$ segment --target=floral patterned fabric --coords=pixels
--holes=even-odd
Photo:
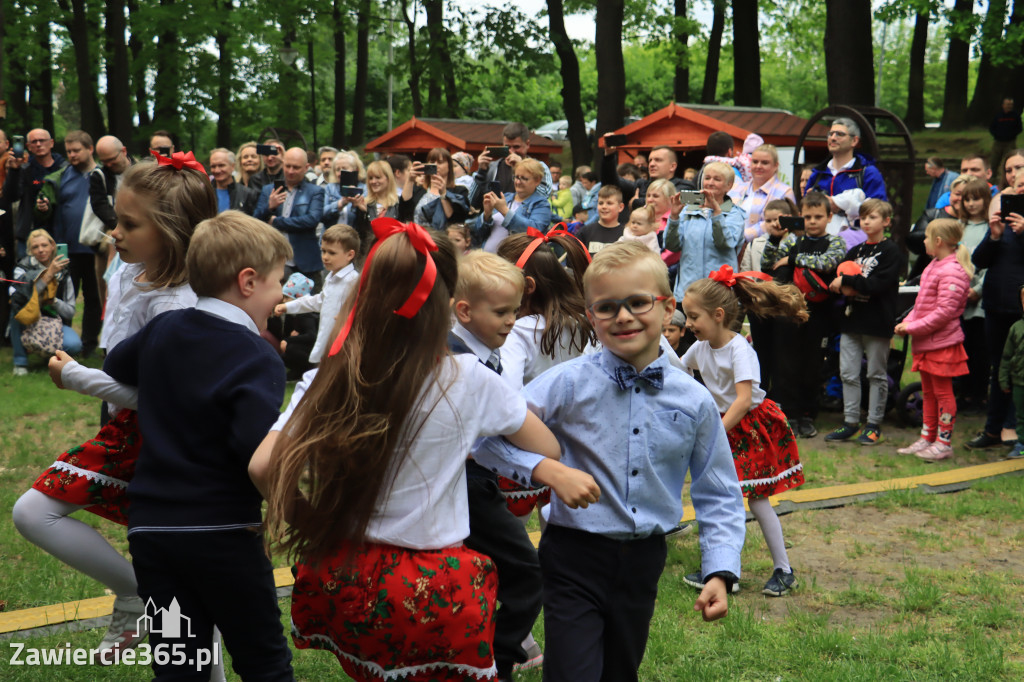
[[[96,437],[63,453],[35,482],[32,487],[47,495],[72,504],[86,506],[88,511],[120,524],[127,525],[127,485],[133,476],[141,442],[136,411],[123,409],[100,430]]]
[[[774,401],[766,398],[760,405],[749,412],[727,434],[744,497],[757,498],[774,495],[785,490],[798,487],[804,483],[802,465],[799,460],[797,442],[784,414]]]
[[[537,488],[526,488],[508,478],[499,475],[497,479],[499,488],[506,501],[506,505],[513,515],[520,517],[529,515],[536,506],[545,506],[550,500],[551,491],[547,485]]]
[[[477,680],[493,678],[496,674],[493,654],[494,616],[498,575],[490,558],[461,546],[440,550],[413,550],[389,545],[367,544],[348,552],[343,551],[315,564],[298,563],[292,599],[292,634],[296,647],[325,649],[335,654],[346,673],[358,681],[403,680],[422,682],[437,680]]]

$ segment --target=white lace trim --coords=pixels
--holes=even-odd
[[[506,490],[501,491],[503,495],[506,499],[519,499],[537,496],[546,492],[550,489],[548,486],[541,486],[543,487],[510,491]]]
[[[758,479],[740,481],[741,488],[752,488],[763,485],[767,485],[775,483],[785,478],[789,477],[802,470],[802,463],[800,463],[773,477]]]
[[[76,475],[84,477],[91,481],[97,482],[106,485],[115,486],[123,489],[127,489],[128,483],[122,480],[75,466],[63,461],[55,461],[51,468],[67,472]]]
[[[327,648],[337,655],[341,656],[354,664],[364,668],[374,675],[384,680],[398,680],[408,676],[440,669],[457,671],[465,675],[472,675],[478,679],[490,679],[495,677],[497,673],[496,667],[493,663],[489,668],[485,669],[467,665],[447,662],[438,662],[387,670],[375,662],[362,660],[340,649],[330,637],[321,634],[303,635],[292,620],[292,632],[296,637],[309,641],[316,641],[327,645]]]

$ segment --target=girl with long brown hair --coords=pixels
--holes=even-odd
[[[527,408],[521,396],[472,355],[451,356],[445,348],[458,269],[454,250],[444,235],[380,218],[373,225],[377,239],[338,337],[304,392],[298,387],[289,410],[254,455],[249,472],[269,502],[267,524],[271,537],[299,561],[292,603],[293,636],[297,647],[332,650],[347,673],[357,680],[378,680],[382,675],[418,680],[492,676],[496,574],[490,559],[461,545],[469,533],[465,477],[465,458],[477,437],[502,434],[518,446],[550,457],[534,470],[535,477],[552,483],[545,470],[570,471],[555,461],[560,453],[557,441]]]

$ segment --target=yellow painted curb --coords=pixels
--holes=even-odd
[[[783,501],[800,504],[847,498],[896,490],[908,490],[923,485],[936,487],[976,480],[1024,470],[1024,459],[1016,459],[947,470],[918,476],[819,488],[790,490],[769,499],[774,507]],[[107,596],[65,603],[0,613],[0,634],[41,627],[72,621],[103,617],[111,614],[114,597]],[[274,570],[275,583],[278,588],[293,585],[293,577],[289,567]],[[683,522],[696,520],[693,506],[684,506]],[[540,531],[528,534],[535,547],[540,541]]]

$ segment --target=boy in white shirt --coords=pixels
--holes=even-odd
[[[320,312],[320,319],[316,341],[309,357],[309,363],[317,364],[331,341],[330,337],[336,318],[353,287],[357,284],[359,275],[352,264],[360,247],[360,239],[354,228],[340,223],[327,229],[322,236],[321,243],[322,262],[329,273],[325,279],[322,291],[316,295],[303,297],[275,306],[274,315]]]

